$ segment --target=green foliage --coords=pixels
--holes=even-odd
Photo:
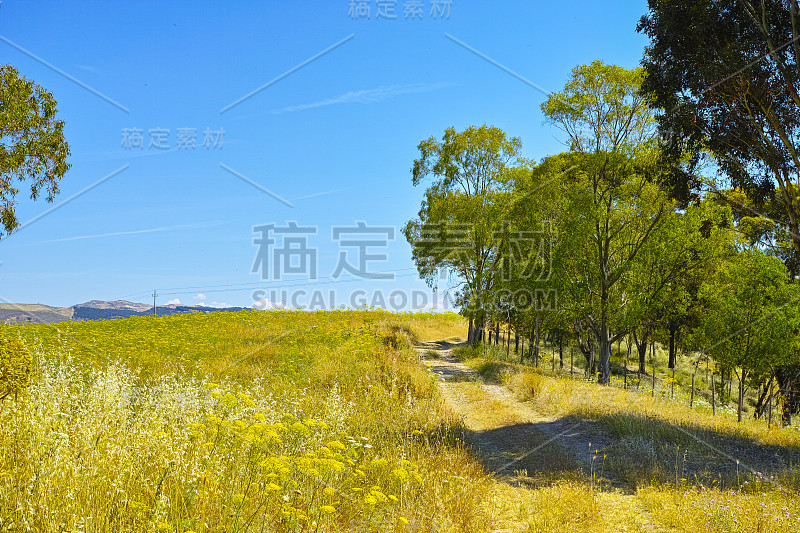
[[[797,1],[768,0],[756,1],[699,0],[673,1],[649,0],[649,14],[641,18],[638,30],[652,39],[642,62],[646,70],[643,89],[659,112],[659,125],[665,139],[665,157],[675,166],[667,176],[674,194],[685,200],[709,182],[697,175],[710,157],[732,186],[753,201],[755,210],[775,219],[789,229],[784,235],[791,241],[792,259],[786,263],[793,275],[800,273],[800,204],[798,198],[800,123],[797,112],[800,105],[800,50],[797,45],[800,34]]]
[[[69,147],[63,135],[64,122],[56,118],[56,102],[51,93],[19,75],[18,71],[10,65],[2,65],[0,69],[0,224],[7,234],[19,226],[15,213],[15,198],[19,191],[17,182],[31,180],[31,198],[35,200],[44,190],[46,201],[51,202],[59,191],[58,182],[71,166],[66,161],[69,154]]]
[[[551,94],[541,107],[548,120],[566,133],[569,140],[568,145],[571,151],[588,153],[597,152],[629,152],[639,150],[639,145],[649,140],[652,135],[654,126],[647,99],[639,91],[644,71],[640,68],[630,70],[614,65],[607,65],[597,59],[589,65],[579,65],[573,69],[572,76],[561,92]]]
[[[527,173],[528,163],[520,156],[521,142],[517,137],[509,139],[501,129],[484,125],[457,132],[452,127],[446,130],[441,141],[431,137],[417,145],[421,156],[413,163],[412,180],[416,186],[429,177],[434,181],[426,191],[417,219],[408,222],[404,230],[405,237],[412,246],[413,258],[421,275],[430,286],[437,286],[440,273],[445,272],[456,280],[455,293],[467,316],[483,325],[486,315],[485,304],[490,301],[496,288],[496,275],[500,268],[502,256],[501,241],[496,237],[507,221],[510,196],[508,192],[514,180]]]
[[[541,107],[548,120],[566,133],[571,152],[549,157],[537,170],[549,173],[550,179],[544,181],[558,183],[560,193],[553,215],[559,238],[553,254],[558,287],[568,314],[592,331],[599,349],[601,381],[606,383],[610,380],[609,346],[630,327],[626,312],[634,308],[628,302],[647,298],[652,287],[638,285],[639,277],[632,275],[644,250],[653,245],[673,207],[663,190],[650,178],[658,172],[658,159],[653,140],[653,121],[645,100],[639,93],[642,71],[623,69],[596,61],[590,65],[576,67],[562,92],[551,94]]]
[[[474,320],[478,330],[503,324],[529,340],[533,359],[537,360],[540,332],[562,340],[573,331],[591,372],[602,384],[611,382],[611,345],[626,336],[635,336],[640,373],[645,371],[647,344],[657,341],[669,346],[669,366],[674,368],[679,353],[711,354],[727,374],[743,372],[748,385],[762,387],[778,367],[800,363],[800,351],[792,336],[798,325],[792,288],[787,285],[800,267],[794,252],[800,243],[796,216],[786,225],[783,208],[796,209],[799,196],[788,175],[772,176],[784,180],[780,195],[753,196],[750,186],[731,191],[715,189],[705,196],[681,203],[670,197],[669,180],[695,162],[691,149],[710,148],[699,139],[675,149],[659,142],[652,105],[663,108],[667,92],[654,93],[653,82],[673,66],[648,64],[650,70],[622,68],[597,61],[576,67],[562,91],[550,94],[541,107],[547,121],[564,132],[569,151],[544,158],[538,165],[527,164],[519,155],[519,140],[508,141],[502,131],[484,126],[457,132],[450,127],[441,141],[431,138],[419,144],[420,156],[413,164],[413,183],[433,176],[417,218],[405,228],[420,273],[434,286],[442,269],[450,272],[459,284],[462,313]],[[678,2],[652,2],[649,30],[658,31],[680,23],[676,13],[686,14]],[[648,61],[669,56],[665,43],[679,47],[679,40],[659,34],[656,49],[648,51]],[[537,294],[557,292],[556,309],[539,305]],[[692,3],[705,14],[721,7],[719,1]],[[652,13],[662,10],[676,16],[667,23]],[[705,19],[689,23],[694,32],[710,21]],[[677,70],[692,68],[686,56]],[[779,167],[797,179],[795,167]],[[521,292],[535,296],[525,301],[516,298]],[[755,9],[749,2],[735,9]],[[719,119],[712,126],[727,127]]]
[[[10,395],[15,395],[29,385],[32,366],[32,359],[31,354],[27,348],[18,339],[7,339],[0,337],[0,400],[4,399]]]
[[[741,368],[744,375],[758,383],[770,374],[774,367],[796,360],[795,338],[798,321],[796,302],[798,298],[797,286],[788,284],[788,271],[779,259],[769,256],[758,250],[749,249],[742,252],[732,261],[724,265],[714,278],[705,283],[702,289],[702,297],[710,302],[713,311],[704,316],[702,328],[708,350],[721,365],[729,369]]]
[[[496,190],[499,182],[507,169],[517,166],[522,162],[519,154],[522,144],[518,136],[508,139],[503,131],[495,127],[483,125],[479,127],[472,126],[461,132],[457,132],[453,127],[446,129],[441,142],[433,136],[417,145],[421,156],[413,163],[412,180],[414,185],[418,185],[425,179],[431,176],[438,178],[432,188],[438,193],[445,193],[452,190],[457,190],[466,195],[480,195],[492,190]]]

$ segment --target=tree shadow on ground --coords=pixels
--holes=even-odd
[[[543,486],[562,480],[578,480],[584,478],[582,470],[575,458],[560,444],[554,441],[541,429],[540,424],[528,422],[481,431],[466,430],[464,440],[474,451],[489,472],[514,485]]]
[[[666,421],[629,414],[619,413],[596,420],[585,420],[572,417],[564,417],[549,421],[521,423],[482,431],[466,431],[465,440],[472,447],[489,472],[513,482],[540,485],[583,476],[601,483],[628,490],[655,482],[680,486],[701,486],[740,490],[759,490],[768,486],[790,490],[800,490],[800,448],[761,444],[752,438],[724,433],[690,425],[677,426]]]

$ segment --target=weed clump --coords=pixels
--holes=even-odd
[[[516,374],[512,377],[508,385],[511,390],[514,391],[519,401],[529,401],[539,397],[544,384],[544,379],[540,374],[533,372],[526,372]]]

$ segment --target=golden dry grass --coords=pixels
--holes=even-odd
[[[411,348],[416,333],[412,328],[456,327],[457,319],[432,315],[394,315],[377,311],[310,313],[284,311],[228,313],[3,328],[0,335],[21,339],[33,352],[35,370],[30,388],[16,401],[0,403],[0,524],[4,531],[324,531],[434,529],[473,531],[490,530],[491,517],[481,511],[480,500],[490,480],[460,443],[461,426],[441,404],[436,387]]]
[[[669,482],[672,473],[626,491],[603,489],[588,478],[541,478],[533,485],[513,483],[487,472],[463,440],[468,433],[444,402],[440,389],[411,348],[415,341],[462,336],[467,326],[458,316],[339,312],[226,313],[43,326],[3,327],[0,336],[19,338],[32,350],[35,370],[30,388],[16,401],[0,403],[0,525],[9,531],[356,531],[748,531],[795,530],[800,514],[792,485],[779,489],[765,480],[723,489],[694,486],[689,479]],[[507,362],[482,367],[486,376],[496,376],[519,395],[517,400],[553,416],[587,417],[602,421],[614,434],[676,440],[682,433],[671,428],[689,426],[732,438],[746,438],[764,445],[796,446],[798,436],[785,430],[766,430],[762,424],[743,424],[663,399],[539,373]],[[453,383],[488,430],[513,426],[522,421],[514,405],[486,395],[477,382]],[[617,449],[636,458],[635,445]]]
[[[488,383],[502,381],[515,395],[516,401],[547,419],[596,420],[612,442],[595,456],[627,489],[612,488],[591,478],[570,480],[565,477],[548,484],[534,483],[535,488],[508,486],[502,490],[507,505],[498,516],[509,528],[537,531],[794,531],[800,523],[800,503],[797,499],[799,472],[796,459],[800,442],[798,432],[790,428],[767,427],[763,421],[746,421],[740,425],[732,414],[723,412],[714,416],[702,407],[691,408],[681,400],[673,401],[668,396],[601,386],[584,380],[563,376],[544,375],[544,370],[509,362],[496,350],[479,347],[458,350],[469,366],[484,373]],[[496,379],[498,368],[502,369],[503,380]],[[784,463],[776,462],[775,454],[781,455]],[[546,472],[547,464],[543,462],[539,469]]]

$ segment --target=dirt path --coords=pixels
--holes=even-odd
[[[498,481],[523,490],[545,486],[557,480],[577,480],[594,479],[598,486],[604,487],[604,492],[598,493],[600,499],[612,499],[619,512],[622,505],[628,516],[634,518],[633,531],[661,531],[629,489],[615,479],[614,473],[605,469],[602,461],[603,449],[612,443],[612,436],[596,422],[571,418],[556,419],[535,411],[531,406],[519,401],[505,386],[483,382],[475,371],[457,360],[451,351],[457,344],[444,341],[421,343],[415,347],[428,369],[439,377],[442,395],[452,410],[461,417],[467,429],[467,439],[478,457]]]
[[[451,351],[455,344],[441,341],[419,344],[417,349],[430,371],[440,376],[442,393],[453,410],[462,417],[487,468],[495,474],[506,477],[527,470],[528,477],[534,477],[538,474],[563,474],[580,470],[589,477],[594,474],[613,484],[617,484],[612,473],[602,466],[602,450],[613,442],[611,436],[596,422],[571,418],[552,418],[537,412],[517,399],[505,386],[483,382],[475,371],[457,360]],[[435,351],[436,357],[428,357]]]

